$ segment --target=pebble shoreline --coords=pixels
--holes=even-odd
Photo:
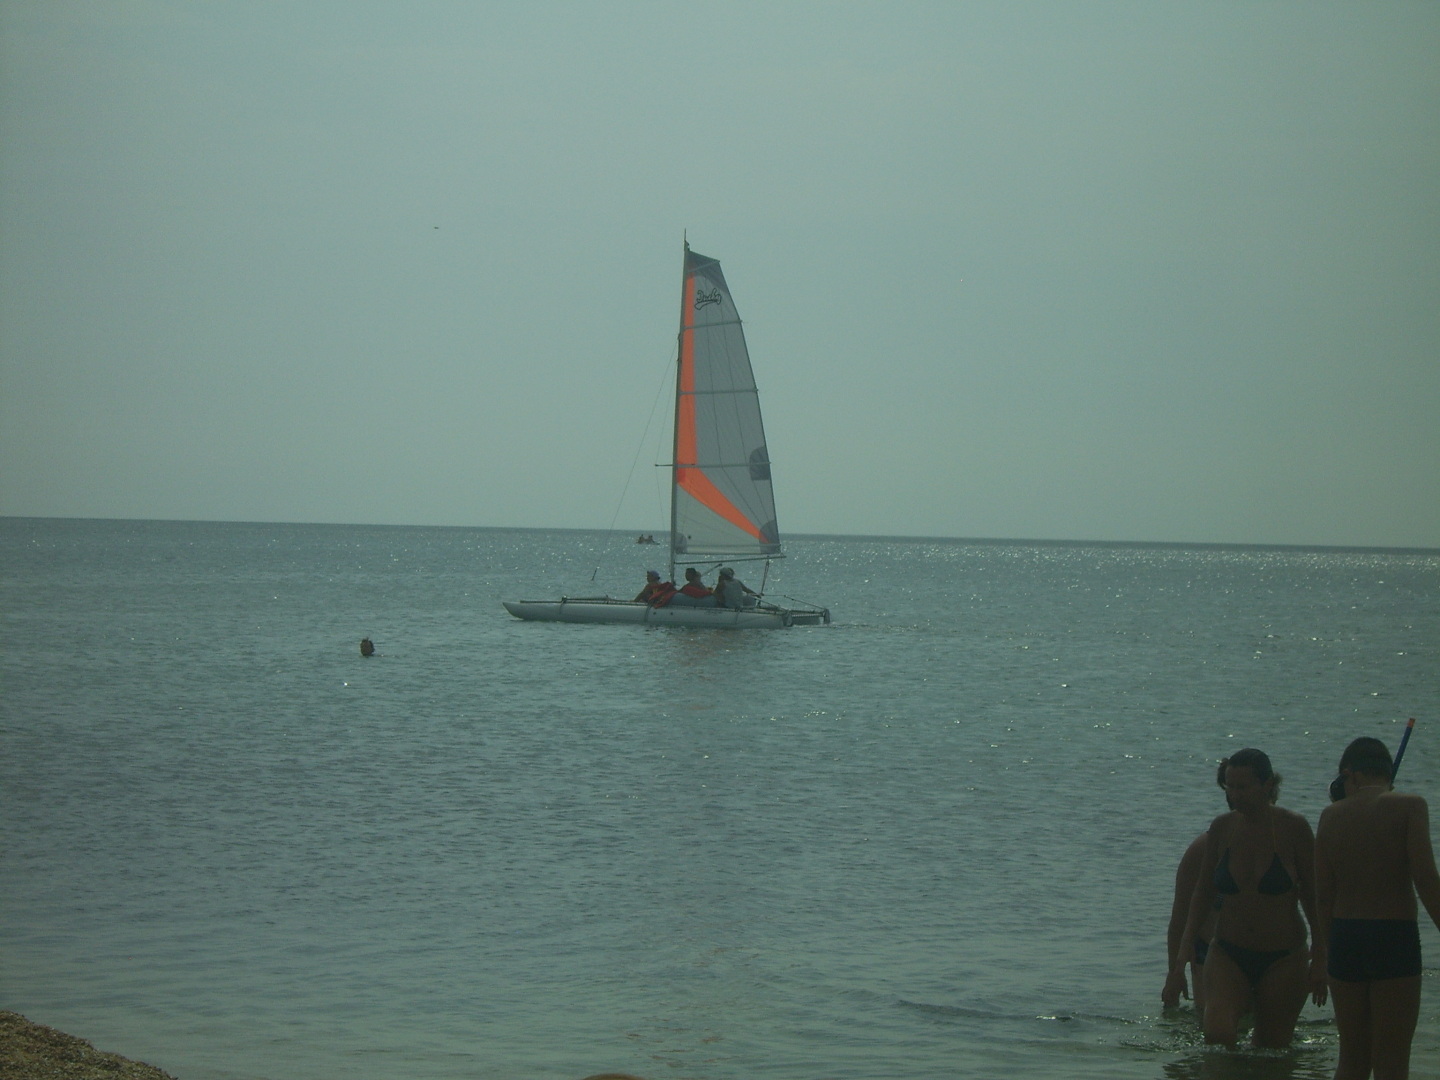
[[[46,1026],[34,1023],[17,1013],[0,1010],[0,1077],[18,1080],[177,1080],[172,1075],[156,1067],[95,1049],[91,1043]]]
[[[4,1080],[178,1080],[174,1076],[154,1066],[128,1059],[116,1054],[96,1050],[90,1042],[33,1022],[17,1013],[0,1010],[0,1077]],[[605,1073],[591,1076],[586,1080],[643,1080],[629,1073]]]

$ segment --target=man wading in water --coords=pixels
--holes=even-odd
[[[1385,745],[1375,738],[1360,738],[1352,742],[1341,757],[1334,795],[1344,794],[1321,814],[1316,837],[1317,936],[1328,943],[1328,975],[1340,1045],[1335,1080],[1380,1080],[1403,1080],[1407,1077],[1411,1044],[1418,1017],[1421,991],[1421,959],[1417,920],[1416,892],[1435,925],[1440,928],[1440,882],[1430,841],[1427,803],[1422,797],[1392,791],[1393,762]]]

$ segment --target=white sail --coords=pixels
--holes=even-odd
[[[780,547],[768,457],[758,398],[741,322],[717,260],[692,252],[686,244],[676,394],[672,523],[673,554],[723,559],[779,555]]]

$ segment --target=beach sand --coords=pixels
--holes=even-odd
[[[0,1077],[17,1080],[176,1080],[173,1076],[156,1067],[97,1050],[89,1042],[32,1022],[17,1013],[0,1011]]]

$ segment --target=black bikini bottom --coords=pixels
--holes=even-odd
[[[1222,939],[1216,938],[1214,944],[1219,946],[1234,962],[1241,970],[1253,988],[1257,987],[1264,975],[1274,963],[1290,954],[1293,950],[1260,951],[1237,945]]]

